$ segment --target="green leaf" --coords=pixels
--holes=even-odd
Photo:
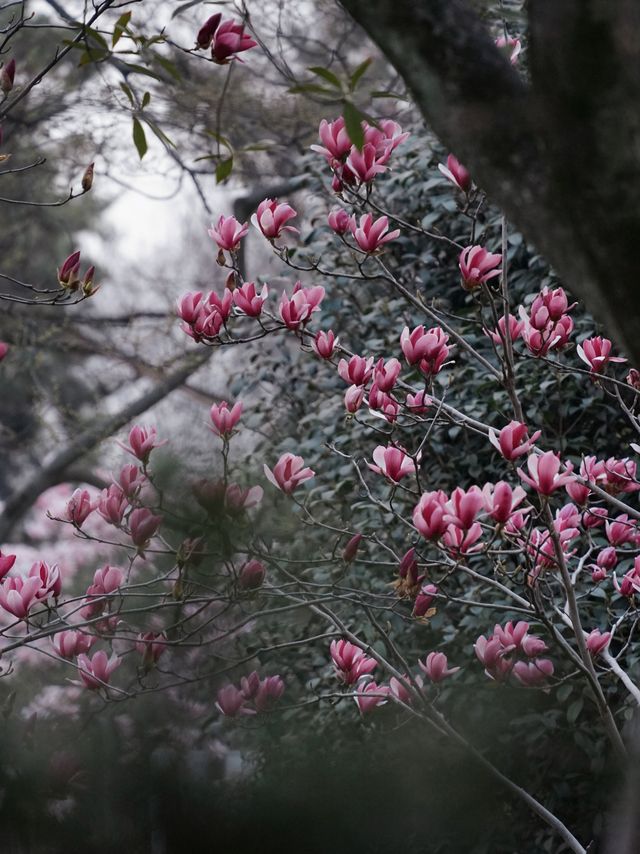
[[[308,67],[307,70],[327,81],[330,85],[339,90],[342,90],[342,84],[339,78],[334,73],[323,67],[319,66]]]
[[[371,57],[369,57],[362,62],[354,71],[351,76],[349,80],[349,85],[350,91],[354,91],[356,88],[360,80],[366,71],[373,61]]]
[[[174,148],[178,146],[168,137],[156,123],[152,121],[147,118],[146,121],[147,124],[154,134],[154,135],[164,143]]]
[[[572,725],[575,723],[584,705],[584,701],[582,697],[576,700],[568,707],[566,715],[568,723]]]
[[[332,97],[335,97],[335,92],[331,90],[316,84],[308,83],[310,84],[302,84],[291,87],[288,90],[289,93],[296,94],[305,93],[320,94]]]
[[[228,178],[232,171],[233,167],[233,156],[232,156],[220,162],[216,167],[216,183],[221,183]]]
[[[133,120],[133,140],[141,160],[144,157],[148,148],[145,131],[142,125],[138,119],[134,117]]]
[[[174,63],[166,58],[158,54],[154,54],[153,58],[157,63],[175,79],[179,81],[182,77],[180,72]]]
[[[120,87],[127,97],[132,107],[135,107],[135,100],[131,89],[128,84],[124,83],[125,82],[120,82]]]
[[[151,94],[147,91],[146,91],[143,96],[141,105],[143,109],[150,103],[151,98]]]
[[[228,139],[224,136],[216,131],[208,129],[205,129],[205,133],[213,138],[222,145],[224,146],[231,152],[233,151],[233,147]]]
[[[90,48],[86,50],[81,56],[78,65],[80,67],[92,63],[96,63],[105,59],[110,55],[109,51]]]
[[[126,63],[128,69],[130,69],[130,72],[135,73],[143,74],[151,77],[154,79],[162,81],[162,79],[157,73],[150,70],[142,66],[135,64],[130,63]]]
[[[115,47],[122,36],[130,21],[132,13],[131,11],[125,11],[119,18],[114,27],[112,38],[112,47]]]
[[[343,108],[343,115],[348,136],[357,149],[361,151],[364,144],[364,132],[362,126],[363,114],[350,102],[345,100]]]
[[[97,31],[90,27],[85,26],[83,31],[85,36],[89,36],[101,46],[105,51],[109,51],[109,47],[108,43],[104,37]]]

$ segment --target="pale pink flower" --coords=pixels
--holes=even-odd
[[[264,470],[266,476],[271,483],[287,495],[292,493],[300,484],[314,477],[315,472],[306,466],[301,456],[296,456],[291,453],[284,453],[271,471],[265,463]]]
[[[374,464],[368,463],[368,467],[373,471],[384,476],[397,484],[401,479],[407,475],[415,473],[415,464],[412,458],[407,455],[402,449],[389,445],[387,447],[379,446],[374,450],[373,455]]]
[[[572,481],[575,476],[571,473],[573,466],[568,462],[564,464],[564,471],[561,471],[563,465],[559,457],[552,450],[541,454],[531,454],[527,460],[528,476],[522,469],[518,468],[518,473],[521,479],[540,494],[547,496],[551,495],[554,491]]]
[[[97,510],[100,516],[111,524],[118,526],[122,523],[125,513],[129,506],[129,501],[121,487],[117,484],[113,484],[106,489],[102,491],[97,503]]]
[[[390,232],[388,218],[384,215],[374,221],[372,214],[368,213],[360,217],[359,225],[356,224],[355,218],[351,221],[350,228],[354,238],[359,248],[365,253],[370,254],[375,252],[386,243],[396,238],[400,235],[400,230],[396,229]]]
[[[245,698],[242,692],[235,686],[230,684],[218,690],[216,706],[222,714],[228,717],[234,717],[240,714],[255,714],[255,711],[245,707]]]
[[[577,346],[577,352],[582,361],[588,365],[592,374],[596,374],[604,371],[609,362],[622,363],[628,361],[624,358],[620,357],[614,357],[610,355],[612,344],[610,340],[600,336],[596,336],[585,340]]]
[[[490,338],[496,346],[503,346],[506,335],[506,331],[505,317],[503,316],[498,319],[498,327],[491,331],[484,328],[484,334]],[[514,342],[520,337],[523,327],[523,322],[518,320],[513,314],[508,314],[508,330],[511,341]]]
[[[439,326],[427,330],[421,325],[410,331],[408,327],[404,328],[400,338],[401,348],[407,362],[411,365],[418,364],[421,372],[428,377],[437,374],[442,368],[450,352],[448,344],[449,336]]]
[[[395,358],[391,358],[385,363],[384,359],[380,358],[374,367],[373,381],[382,392],[391,392],[398,378],[401,368],[400,362]]]
[[[427,656],[425,661],[419,660],[418,663],[421,669],[433,683],[438,683],[460,670],[460,667],[449,668],[446,655],[441,652],[430,652]]]
[[[541,431],[537,431],[529,438],[528,433],[528,429],[526,425],[517,421],[512,421],[501,430],[497,437],[494,430],[490,428],[488,436],[491,443],[502,455],[507,460],[512,461],[529,452],[541,434]]]
[[[355,684],[362,676],[369,675],[377,666],[376,660],[366,655],[364,651],[359,647],[346,640],[340,640],[331,642],[330,651],[337,677],[346,685]]]
[[[311,149],[323,155],[328,162],[333,166],[334,161],[343,161],[351,150],[352,144],[345,127],[344,118],[341,116],[332,122],[322,119],[319,128],[319,134],[322,145],[312,145]]]
[[[447,510],[447,496],[442,490],[424,493],[421,497],[413,512],[413,524],[422,536],[426,539],[438,539],[445,533],[448,524],[445,518]]]
[[[167,645],[167,638],[164,632],[158,632],[148,631],[143,633],[139,633],[136,642],[136,650],[142,657],[142,664],[145,669],[150,669],[152,665],[156,664],[162,654],[166,651]]]
[[[328,215],[327,219],[329,227],[338,235],[343,235],[351,230],[352,219],[344,209],[338,208],[334,208]]]
[[[86,654],[80,654],[77,660],[80,678],[88,689],[92,690],[96,690],[108,684],[112,673],[119,667],[122,662],[120,658],[113,653],[109,659],[106,652],[101,650],[93,654],[90,660]]]
[[[212,225],[208,232],[209,236],[214,240],[220,249],[235,252],[239,247],[241,239],[247,234],[249,228],[248,223],[240,224],[234,216],[226,217],[221,215],[216,225]]]
[[[267,239],[272,240],[279,238],[284,230],[298,234],[299,230],[292,226],[285,224],[291,219],[297,216],[297,212],[289,205],[285,203],[279,203],[277,199],[271,199],[267,198],[260,203],[256,213],[252,216],[251,221],[262,233]]]
[[[348,413],[353,414],[360,409],[364,401],[365,391],[362,386],[355,385],[351,385],[345,393],[344,399],[345,407]]]
[[[489,253],[486,249],[478,245],[463,248],[459,258],[459,267],[461,275],[463,288],[469,292],[492,278],[501,274],[502,255]]]
[[[389,686],[383,685],[379,685],[374,682],[370,682],[365,685],[358,688],[358,695],[355,696],[356,702],[362,715],[367,714],[379,705],[386,703],[390,692]]]
[[[92,645],[97,641],[97,637],[78,631],[70,630],[66,630],[53,635],[52,642],[54,647],[58,655],[66,660],[70,660],[79,654],[88,652]]]
[[[466,194],[468,193],[472,185],[471,177],[469,172],[457,159],[453,154],[448,154],[446,165],[442,164],[438,164],[439,171],[453,184]]]
[[[319,307],[325,295],[324,287],[318,286],[304,289],[299,281],[295,284],[291,298],[283,291],[279,306],[280,317],[288,328],[295,331],[308,322],[314,312],[319,311]]]
[[[226,401],[223,401],[218,404],[213,404],[210,411],[210,416],[212,423],[212,427],[208,428],[218,436],[224,439],[228,439],[233,433],[242,413],[243,405],[241,401],[237,401],[230,410]]]
[[[333,356],[339,344],[339,340],[334,334],[332,330],[326,331],[320,331],[317,332],[312,345],[313,349],[319,357],[326,360],[330,360]]]
[[[586,646],[591,655],[595,657],[601,654],[605,650],[609,643],[612,636],[610,632],[601,633],[599,629],[595,629],[590,632],[586,638]]]
[[[477,485],[473,485],[466,491],[459,487],[455,489],[446,505],[446,511],[444,519],[447,523],[466,530],[471,528],[479,511],[485,507],[485,497],[482,491]]]
[[[268,296],[268,287],[265,283],[259,293],[258,293],[254,282],[246,282],[240,287],[235,289],[233,293],[233,299],[237,308],[249,317],[258,317],[261,313],[265,302]]]
[[[373,365],[374,361],[373,357],[365,358],[354,354],[349,360],[341,359],[338,364],[338,372],[340,376],[346,383],[358,386],[365,386],[369,381],[373,373]]]
[[[33,563],[29,570],[28,576],[38,579],[40,587],[36,594],[37,599],[43,601],[52,596],[56,599],[60,596],[62,585],[62,581],[59,569],[57,565],[50,565],[43,561]]]
[[[149,541],[156,533],[162,521],[162,517],[155,515],[147,508],[136,508],[131,514],[128,520],[132,542],[141,550],[145,548]]]
[[[5,577],[0,584],[0,606],[6,611],[19,619],[23,619],[27,617],[31,608],[38,603],[38,594],[41,588],[41,582],[39,577],[18,577]]]
[[[127,446],[119,442],[117,444],[145,464],[148,462],[150,454],[153,450],[166,444],[168,440],[157,442],[157,432],[155,427],[147,427],[136,425],[131,430],[128,437],[129,445]]]
[[[418,415],[426,413],[432,404],[431,398],[427,395],[425,391],[421,390],[415,394],[408,393],[405,402],[405,407],[413,414]]]
[[[78,488],[74,491],[65,508],[65,517],[80,528],[91,512],[95,509],[96,505],[91,499],[89,492],[85,489]]]
[[[377,175],[387,170],[386,164],[389,158],[390,150],[386,149],[383,153],[379,153],[374,143],[366,143],[360,152],[354,145],[351,149],[347,160],[346,165],[353,175],[362,183],[371,183]]]
[[[537,687],[546,684],[548,680],[554,673],[554,664],[548,659],[538,658],[532,661],[517,661],[513,666],[513,676],[525,687]]]

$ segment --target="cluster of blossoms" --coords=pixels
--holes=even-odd
[[[423,680],[420,675],[414,676],[404,675],[402,680],[392,676],[388,684],[378,683],[371,676],[377,665],[377,660],[367,655],[360,647],[344,639],[330,643],[330,653],[335,675],[344,686],[355,686],[354,698],[362,715],[391,699],[409,706],[415,698],[415,692],[423,688]],[[440,652],[430,652],[424,661],[418,660],[419,668],[432,683],[436,684],[457,672],[459,667],[449,668],[446,655]]]
[[[348,134],[343,116],[332,121],[322,120],[319,127],[320,145],[314,145],[310,147],[325,158],[333,173],[332,189],[339,194],[347,187],[355,188],[363,184],[369,184],[380,174],[386,171],[392,152],[410,136],[394,121],[385,118],[378,122],[378,128],[362,121],[364,143],[360,150],[352,142]]]
[[[389,221],[387,216],[382,216],[374,220],[373,215],[369,213],[361,215],[359,221],[354,214],[350,216],[345,210],[336,208],[329,213],[327,220],[330,228],[337,234],[341,236],[350,233],[361,251],[368,255],[376,252],[387,243],[397,238],[400,234],[399,228],[389,232]]]
[[[7,613],[20,620],[27,620],[32,609],[38,605],[46,605],[52,600],[57,600],[61,594],[62,582],[60,571],[56,565],[50,565],[43,561],[34,562],[26,575],[8,575],[15,563],[16,555],[4,554],[0,553],[0,607]]]
[[[94,286],[95,266],[88,267],[82,278],[80,274],[81,255],[80,251],[76,251],[67,257],[61,266],[57,271],[58,282],[61,288],[71,292],[81,291],[84,296],[91,296],[99,290],[99,286]]]
[[[554,666],[550,659],[539,657],[547,650],[547,646],[543,640],[529,633],[529,624],[523,620],[514,624],[508,621],[504,627],[496,625],[493,633],[488,639],[482,635],[477,639],[474,648],[479,661],[484,665],[486,676],[499,682],[507,681],[512,674],[524,687],[535,687],[546,683],[554,672]]]
[[[205,22],[198,32],[196,38],[196,47],[204,50],[211,49],[211,56],[214,62],[221,65],[227,64],[235,59],[243,61],[236,55],[257,46],[257,42],[252,39],[245,31],[243,24],[238,23],[231,19],[222,20],[222,14],[216,13]]]
[[[252,715],[269,710],[282,695],[285,689],[284,680],[278,675],[261,678],[257,672],[253,671],[250,675],[241,679],[239,687],[230,684],[220,689],[217,694],[217,707],[222,714],[228,717],[235,717],[241,715]]]

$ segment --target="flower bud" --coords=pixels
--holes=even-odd
[[[82,189],[84,192],[88,192],[91,188],[93,184],[94,170],[94,164],[92,161],[87,167],[83,175],[81,183]]]
[[[363,535],[360,533],[356,533],[349,541],[345,547],[342,557],[345,563],[351,563],[357,555],[358,549]]]
[[[0,88],[6,95],[13,89],[16,66],[15,59],[11,59],[6,65],[4,65],[0,71]]]

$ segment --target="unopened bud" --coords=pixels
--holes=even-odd
[[[81,183],[82,188],[84,192],[88,192],[91,188],[93,184],[94,172],[94,164],[92,161],[86,169],[83,175]]]
[[[345,563],[351,563],[357,555],[358,549],[363,536],[361,533],[357,533],[350,539],[345,548],[342,556]]]
[[[11,59],[8,63],[4,65],[0,71],[0,88],[6,95],[13,89],[15,76],[16,64],[15,59]]]
[[[80,252],[76,251],[65,259],[64,263],[58,271],[58,280],[61,286],[76,290],[79,282],[78,273],[80,262]]]

